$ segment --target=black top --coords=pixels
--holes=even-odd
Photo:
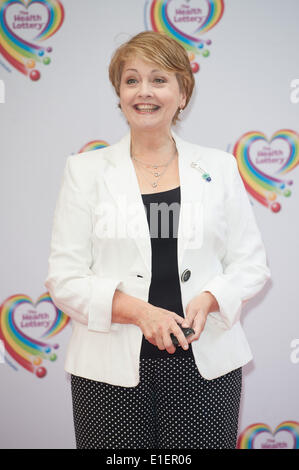
[[[151,237],[152,259],[152,276],[150,285],[148,302],[153,305],[159,307],[172,311],[181,316],[184,317],[181,295],[180,284],[177,263],[177,239],[180,205],[180,186],[171,190],[150,194],[141,194],[146,212]],[[170,354],[166,349],[161,351],[158,347],[150,343],[143,335],[140,357],[146,357],[163,358],[180,355],[188,356],[192,354],[192,347],[190,343],[187,352],[181,346],[177,346],[174,354]]]

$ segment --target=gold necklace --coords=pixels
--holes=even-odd
[[[144,165],[152,167],[155,171],[159,167],[165,166],[165,168],[162,172],[154,171],[154,173],[144,168],[140,168],[150,173],[156,178],[156,181],[152,182],[151,182],[143,175],[145,179],[153,188],[157,188],[158,186],[157,179],[160,179],[166,171],[168,167],[177,154],[177,149],[175,146],[175,152],[173,156],[164,164],[154,164],[148,163],[138,159],[131,154],[131,158],[141,165]]]

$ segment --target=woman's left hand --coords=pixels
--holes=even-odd
[[[180,325],[183,327],[190,327],[194,329],[195,333],[191,335],[186,338],[189,343],[198,340],[205,326],[206,320],[209,313],[213,311],[219,311],[219,306],[217,300],[210,292],[206,291],[200,294],[192,299],[187,305],[186,310],[186,316],[184,322]]]

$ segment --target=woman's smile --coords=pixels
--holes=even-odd
[[[160,106],[154,104],[146,103],[138,103],[133,106],[137,113],[142,114],[152,114],[156,112],[160,109]]]

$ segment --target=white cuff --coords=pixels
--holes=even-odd
[[[113,279],[94,277],[92,279],[92,292],[89,306],[88,323],[88,329],[90,330],[102,332],[109,332],[111,328],[112,312],[112,308],[114,293],[115,291],[122,281]]]
[[[227,282],[224,279],[220,274],[214,278],[205,285],[202,291],[208,291],[212,293],[216,299],[218,303],[219,307],[219,312],[211,312],[212,316],[220,321],[225,329],[229,329],[239,320],[241,313],[242,305],[242,301],[239,296],[236,295],[236,289]]]

